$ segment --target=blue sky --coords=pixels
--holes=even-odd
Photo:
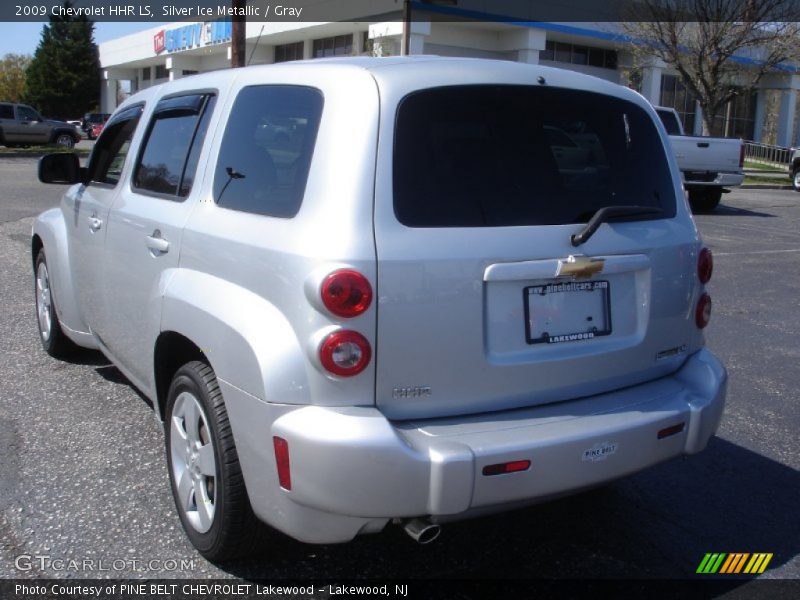
[[[8,53],[25,54],[33,54],[39,42],[41,29],[44,23],[20,22],[0,22],[0,57]],[[95,24],[95,42],[100,43],[118,37],[165,24],[158,22],[101,22]]]

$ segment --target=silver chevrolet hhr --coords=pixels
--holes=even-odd
[[[506,62],[423,57],[309,61],[202,74],[149,88],[125,100],[108,122],[85,167],[72,154],[43,157],[38,172],[43,182],[72,184],[59,206],[40,215],[33,226],[32,249],[39,333],[46,352],[63,357],[76,346],[100,349],[153,403],[164,424],[169,475],[177,509],[190,540],[205,557],[220,560],[247,553],[264,530],[259,521],[307,543],[343,542],[398,521],[420,543],[435,539],[442,523],[595,486],[677,456],[701,451],[718,427],[725,398],[726,370],[703,345],[712,303],[704,288],[712,273],[712,254],[704,248],[689,212],[665,131],[650,104],[632,90],[574,72]]]

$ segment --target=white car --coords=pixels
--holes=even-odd
[[[33,229],[32,250],[39,329],[44,350],[63,357],[76,345],[99,349],[149,398],[164,424],[168,469],[178,512],[191,542],[206,556],[219,561],[247,552],[262,530],[259,521],[307,543],[343,542],[398,522],[420,543],[434,540],[442,523],[586,489],[704,448],[720,422],[726,390],[726,368],[703,345],[712,303],[705,288],[713,268],[683,197],[680,175],[652,106],[631,90],[574,72],[506,62],[422,57],[337,59],[260,66],[199,75],[148,88],[127,99],[111,117],[85,168],[71,155],[51,155],[40,162],[41,181],[72,183],[60,206],[38,216]],[[267,132],[264,124],[280,123],[287,131]]]

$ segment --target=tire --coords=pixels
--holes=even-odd
[[[194,361],[183,365],[172,379],[167,398],[164,424],[168,469],[174,501],[185,532],[196,549],[208,560],[219,562],[254,554],[261,542],[266,527],[255,517],[250,505],[222,395],[213,370],[204,362]]]
[[[800,166],[796,166],[792,173],[792,186],[795,191],[800,192]]]
[[[39,337],[44,350],[51,356],[58,358],[64,358],[76,352],[77,346],[64,334],[59,321],[50,283],[49,272],[43,248],[37,255],[35,263],[34,282],[35,304]]]
[[[712,212],[720,203],[722,192],[722,188],[708,188],[704,189],[689,189],[689,201],[693,212],[699,214]]]
[[[73,149],[75,145],[75,140],[73,136],[67,133],[59,133],[55,135],[54,142],[57,146],[63,147],[69,149]]]

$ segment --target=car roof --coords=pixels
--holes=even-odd
[[[420,89],[439,85],[480,84],[486,83],[532,85],[546,85],[588,90],[625,98],[650,108],[650,104],[634,91],[603,79],[569,70],[505,60],[415,55],[390,57],[337,57],[302,60],[222,70],[198,74],[149,87],[129,97],[122,106],[185,90],[223,87],[236,80],[257,85],[268,73],[270,82],[282,71],[303,71],[310,75],[331,76],[337,71],[359,72],[375,80],[379,88],[415,85]]]

